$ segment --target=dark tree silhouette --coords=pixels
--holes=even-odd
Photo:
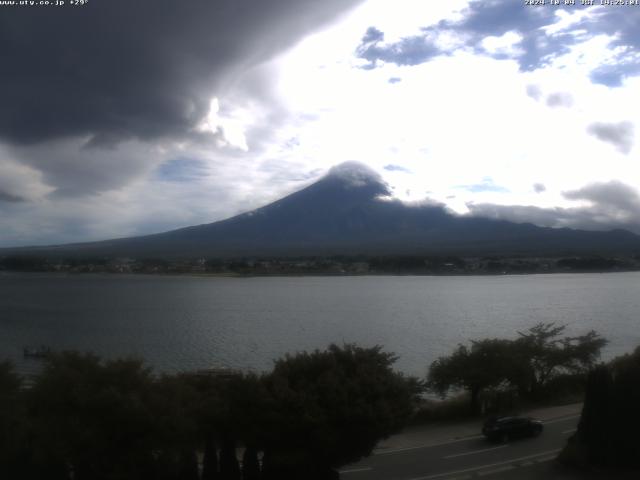
[[[589,375],[584,405],[577,431],[562,454],[562,458],[567,462],[584,466],[624,468],[636,470],[640,469],[640,445],[636,439],[640,429],[640,355],[640,346],[634,353],[617,358],[608,365],[602,365],[592,370]]]
[[[218,461],[216,443],[213,434],[209,434],[205,441],[205,447],[203,457],[203,463],[202,480],[219,480],[219,463]]]
[[[111,478],[143,479],[149,477],[152,470],[155,441],[154,419],[147,408],[152,390],[150,372],[136,360],[117,360],[103,364],[95,355],[68,352],[51,356],[43,371],[28,394],[28,400],[33,431],[34,442],[31,446],[35,468],[72,471],[76,480],[97,480]],[[48,474],[40,478],[52,478]]]
[[[266,477],[284,479],[294,478],[323,479],[336,477],[334,469],[370,454],[377,442],[400,429],[412,413],[415,397],[419,391],[418,382],[393,371],[391,367],[396,358],[393,354],[383,352],[381,347],[363,348],[352,345],[339,346],[331,345],[327,350],[286,356],[276,362],[273,372],[265,380],[273,402],[270,413],[265,419],[265,432],[269,433],[264,449],[264,470]]]
[[[22,476],[27,453],[26,438],[26,419],[20,396],[21,379],[14,373],[12,364],[8,362],[0,362],[0,478],[18,478]]]
[[[179,475],[180,480],[199,480],[198,462],[195,450],[187,447],[180,452],[179,463]]]
[[[609,435],[609,426],[612,420],[613,407],[612,402],[612,385],[613,381],[610,370],[606,366],[602,365],[593,369],[588,376],[584,405],[578,427],[578,435],[588,447],[586,454],[590,463],[597,465],[606,464],[606,459],[611,455],[613,447],[612,443],[613,439]]]
[[[196,451],[202,447],[198,433],[197,405],[201,398],[199,393],[193,386],[188,375],[184,374],[164,375],[154,380],[152,384],[152,395],[149,402],[146,406],[155,420],[155,443],[158,449],[162,454],[162,475],[170,473],[182,479],[193,478],[193,472],[197,470],[197,464]]]
[[[513,380],[517,383],[521,393],[533,397],[555,376],[562,373],[581,373],[586,374],[595,364],[600,355],[600,351],[608,342],[592,329],[584,335],[572,337],[568,336],[560,337],[567,327],[563,325],[558,326],[553,323],[540,323],[524,332],[518,332],[520,336],[514,343],[514,360],[518,367],[518,377]]]
[[[240,466],[236,454],[236,442],[232,437],[228,436],[222,440],[220,454],[220,476],[221,480],[241,480],[241,475]]]
[[[511,376],[513,365],[513,357],[512,342],[495,338],[471,342],[471,346],[459,345],[452,355],[439,358],[430,365],[428,376],[428,385],[430,389],[443,396],[452,388],[462,388],[468,391],[470,395],[470,409],[472,413],[480,412],[479,396],[486,389],[499,386]]]
[[[251,446],[246,446],[243,456],[243,465],[242,480],[260,480],[260,466],[258,458],[258,451],[255,447]]]
[[[336,468],[369,454],[378,441],[401,428],[412,412],[419,385],[417,380],[404,377],[390,369],[396,357],[377,347],[367,349],[349,345],[342,347],[332,345],[328,350],[287,356],[277,361],[272,372],[261,377],[241,374],[219,375],[209,372],[155,376],[137,360],[104,361],[95,355],[67,352],[50,355],[31,389],[21,390],[19,380],[8,363],[0,363],[0,472],[1,477],[56,480],[239,480],[297,479],[321,480],[337,478]],[[239,452],[243,452],[243,472],[238,461]],[[201,475],[198,464],[199,455],[203,462]]]
[[[505,386],[517,388],[521,395],[535,399],[551,380],[561,375],[574,374],[585,375],[598,359],[601,349],[608,342],[592,330],[584,335],[572,337],[560,337],[566,327],[548,323],[540,323],[523,333],[519,332],[519,336],[516,340],[502,339],[488,339],[471,341],[471,346],[460,345],[450,356],[442,356],[432,363],[429,369],[427,384],[432,391],[444,396],[453,388],[461,388],[469,391],[471,412],[480,413],[479,397],[484,390]]]

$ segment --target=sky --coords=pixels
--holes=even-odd
[[[317,181],[333,166],[350,160],[363,163],[381,175],[397,199],[413,204],[439,202],[455,214],[491,217],[546,226],[601,230],[624,228],[640,234],[640,28],[640,6],[550,5],[529,6],[518,0],[322,0],[90,0],[86,5],[0,5],[0,246],[37,245],[96,240],[147,234],[220,220],[262,206]]]

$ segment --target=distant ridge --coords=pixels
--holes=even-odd
[[[411,206],[390,198],[389,187],[376,172],[358,162],[347,162],[333,168],[319,181],[266,206],[222,221],[152,235],[97,242],[0,250],[0,256],[19,253],[57,257],[74,257],[193,258],[199,257],[218,258],[270,256],[276,257],[337,255],[342,254],[389,255],[419,254],[432,255],[555,255],[640,253],[640,236],[624,230],[601,232],[551,228],[491,219],[454,215],[440,206],[429,205]]]

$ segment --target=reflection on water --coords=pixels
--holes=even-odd
[[[423,375],[430,361],[471,338],[516,336],[518,331],[541,321],[568,324],[570,334],[595,329],[611,341],[603,353],[608,357],[624,353],[640,344],[640,331],[637,326],[640,310],[640,273],[454,277],[424,277],[402,276],[243,278],[96,275],[0,274],[0,357],[10,357],[24,374],[37,370],[39,361],[22,357],[23,346],[48,345],[54,350],[71,349],[96,352],[104,356],[138,356],[159,370],[168,371],[221,366],[258,370],[269,369],[274,359],[286,353],[325,347],[330,343],[355,342],[366,347],[379,344],[400,356],[396,367],[410,374]]]

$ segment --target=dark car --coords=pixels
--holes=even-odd
[[[533,437],[539,435],[543,430],[543,424],[538,420],[526,417],[509,416],[511,417],[494,417],[487,420],[482,429],[483,435],[492,441],[500,441],[505,442],[511,439],[528,436]]]

